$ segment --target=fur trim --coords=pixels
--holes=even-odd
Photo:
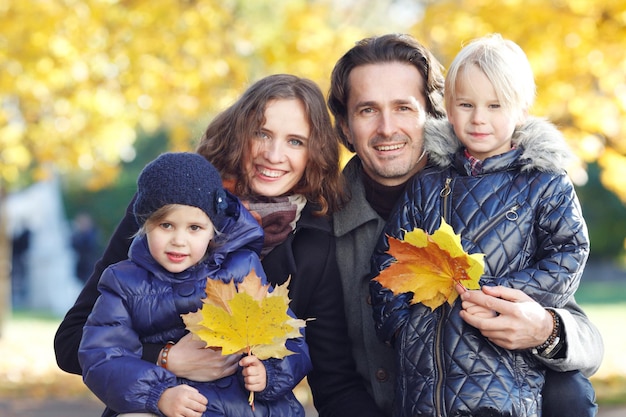
[[[429,164],[444,167],[451,165],[453,160],[453,156],[462,145],[456,136],[451,125],[447,119],[438,119],[427,117],[425,122],[424,131],[424,149],[426,150]]]
[[[555,125],[543,118],[529,117],[525,123],[513,133],[512,142],[516,147],[522,149],[522,171],[535,169],[546,172],[563,172],[573,160],[574,156],[561,133]],[[452,164],[454,153],[463,146],[454,133],[452,126],[446,119],[439,119],[427,118],[424,130],[424,147],[428,154],[429,163],[441,167],[446,167]]]

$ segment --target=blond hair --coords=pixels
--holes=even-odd
[[[449,112],[455,97],[456,82],[466,76],[467,69],[474,65],[483,72],[494,88],[501,106],[509,110],[514,110],[528,111],[532,106],[537,92],[532,69],[525,53],[515,42],[505,39],[499,34],[492,34],[475,39],[463,47],[450,66],[445,81],[445,96],[446,108]]]

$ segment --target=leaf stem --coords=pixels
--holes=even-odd
[[[250,405],[253,412],[255,411],[254,402],[254,392],[252,391],[250,391],[249,398],[248,400],[249,404]],[[249,344],[247,347],[247,353],[249,357],[251,354],[251,350]]]

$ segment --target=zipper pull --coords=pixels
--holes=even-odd
[[[512,221],[516,221],[519,217],[519,215],[517,213],[518,207],[519,209],[519,204],[517,204],[509,209],[506,213],[505,216],[507,220]]]
[[[451,193],[450,184],[452,179],[450,178],[446,178],[446,181],[444,187],[440,192],[440,197],[446,197]]]

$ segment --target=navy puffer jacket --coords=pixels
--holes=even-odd
[[[102,416],[110,416],[132,412],[150,412],[162,416],[156,404],[165,389],[182,384],[194,386],[210,401],[205,415],[253,416],[240,372],[213,382],[200,383],[176,377],[165,369],[142,359],[142,344],[157,343],[163,345],[169,341],[177,341],[187,333],[180,315],[196,310],[202,306],[207,276],[227,282],[233,279],[238,283],[253,269],[266,283],[266,278],[258,256],[263,240],[263,230],[236,198],[232,198],[229,218],[217,239],[222,239],[204,262],[176,275],[166,271],[150,255],[145,236],[134,238],[129,251],[129,259],[110,266],[103,272],[98,288],[101,293],[84,328],[79,353],[85,383],[108,407]],[[267,386],[264,391],[255,394],[255,407],[259,415],[304,416],[303,408],[292,393],[292,388],[312,369],[307,346],[302,338],[288,340],[287,348],[295,353],[282,360],[272,359],[263,361],[267,371]]]
[[[374,274],[388,267],[394,259],[387,253],[388,241],[384,234],[400,239],[405,232],[420,228],[431,234],[438,229],[443,216],[461,238],[464,250],[469,253],[485,253],[485,268],[480,285],[501,285],[519,289],[546,307],[562,307],[577,289],[589,251],[588,235],[575,190],[564,170],[569,154],[563,138],[556,128],[547,121],[531,118],[513,136],[514,150],[483,160],[483,174],[474,176],[448,121],[428,121],[425,134],[430,166],[411,180],[403,197],[388,222],[373,258]],[[461,302],[458,298],[451,307],[446,303],[432,311],[421,303],[410,306],[411,292],[396,296],[373,280],[371,286],[377,332],[383,340],[395,346],[400,373],[394,403],[394,416],[540,416],[544,369],[529,351],[511,351],[495,346],[460,318]]]

